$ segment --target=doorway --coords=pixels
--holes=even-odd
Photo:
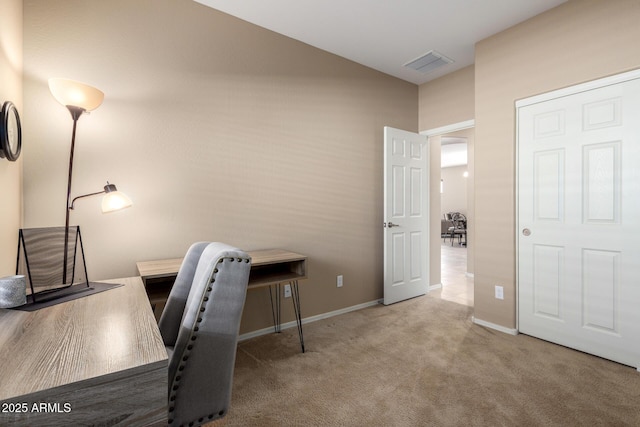
[[[431,194],[432,216],[439,219],[431,225],[440,229],[438,233],[432,232],[430,243],[433,264],[440,267],[439,275],[432,278],[432,282],[440,283],[430,288],[434,295],[438,295],[443,299],[473,307],[474,295],[473,277],[474,265],[474,194],[473,173],[474,121],[471,120],[421,132],[428,136],[433,155],[432,168],[438,171],[437,179],[441,184],[441,193]],[[461,212],[466,218],[466,240],[460,239],[460,243],[466,241],[467,245],[460,245],[456,235],[453,241],[443,235],[446,219],[443,215],[450,210]],[[461,144],[465,145],[464,159],[460,160]],[[453,160],[442,161],[443,155]],[[458,193],[453,196],[451,192]],[[437,178],[432,174],[432,179]]]
[[[451,134],[441,135],[440,140],[441,161],[440,170],[440,184],[441,252],[441,298],[468,306],[473,306],[474,294],[472,272],[468,270],[472,263],[468,262],[467,246],[468,240],[467,232],[469,211],[469,192],[474,190],[469,183],[468,158],[469,139],[473,140],[473,129],[468,129]]]

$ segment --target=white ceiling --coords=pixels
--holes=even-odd
[[[474,47],[477,42],[565,2],[565,0],[220,0],[193,0],[260,26],[412,83],[421,84],[474,63]],[[407,63],[423,55],[433,49],[456,61],[425,75],[403,66]]]

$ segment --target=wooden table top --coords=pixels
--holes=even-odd
[[[140,275],[146,279],[164,277],[177,274],[181,265],[183,258],[172,258],[172,259],[145,261],[137,262],[137,268]],[[252,259],[252,267],[288,262],[301,261],[306,260],[307,256],[281,249],[267,249],[265,250],[247,251],[247,253]]]
[[[139,274],[145,279],[149,279],[168,276],[177,274],[184,258],[173,258],[171,259],[145,261],[141,261],[136,263]]]
[[[69,384],[98,378],[108,375],[117,375],[125,370],[128,374],[168,365],[168,357],[140,277],[102,281],[125,284],[123,286],[31,312],[0,308],[0,401]]]

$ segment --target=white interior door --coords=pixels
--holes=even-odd
[[[390,304],[425,294],[428,289],[429,205],[428,201],[429,187],[428,170],[429,160],[427,142],[427,137],[411,132],[385,127],[384,134],[384,305]]]
[[[640,243],[640,74],[634,79],[613,84],[607,79],[604,87],[585,85],[588,89],[557,98],[518,107],[518,331],[635,367],[640,367],[640,261],[638,257]]]

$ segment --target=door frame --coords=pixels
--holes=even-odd
[[[432,143],[431,137],[447,134],[453,132],[469,129],[475,127],[475,119],[472,119],[464,121],[458,122],[443,126],[420,131],[419,134],[427,136],[427,144],[430,148]],[[440,248],[440,229],[438,225],[438,230],[431,230],[429,241],[430,248],[437,246],[440,254],[439,261],[441,264],[442,254]],[[429,291],[442,288],[442,274],[438,279],[438,283],[429,286]],[[430,197],[430,210],[432,205]],[[440,197],[439,192],[436,197]],[[440,218],[440,213],[438,213],[438,218]],[[430,224],[427,224],[427,228],[429,228]],[[436,241],[436,236],[438,236]]]
[[[467,129],[475,127],[475,118],[470,120],[464,121],[451,124],[436,128],[432,128],[424,131],[420,131],[419,134],[424,135],[428,137],[445,134],[453,132]]]
[[[515,265],[516,293],[516,333],[519,333],[519,307],[520,303],[519,258],[517,255],[520,241],[520,196],[519,192],[520,174],[519,165],[520,147],[519,130],[520,126],[519,119],[519,109],[531,105],[559,98],[624,82],[640,78],[640,69],[636,69],[631,71],[625,72],[610,76],[605,77],[547,92],[518,100],[514,102],[515,112],[515,138],[516,142],[515,153],[515,198],[516,202],[515,211],[515,235],[516,239],[515,243],[516,253]]]

